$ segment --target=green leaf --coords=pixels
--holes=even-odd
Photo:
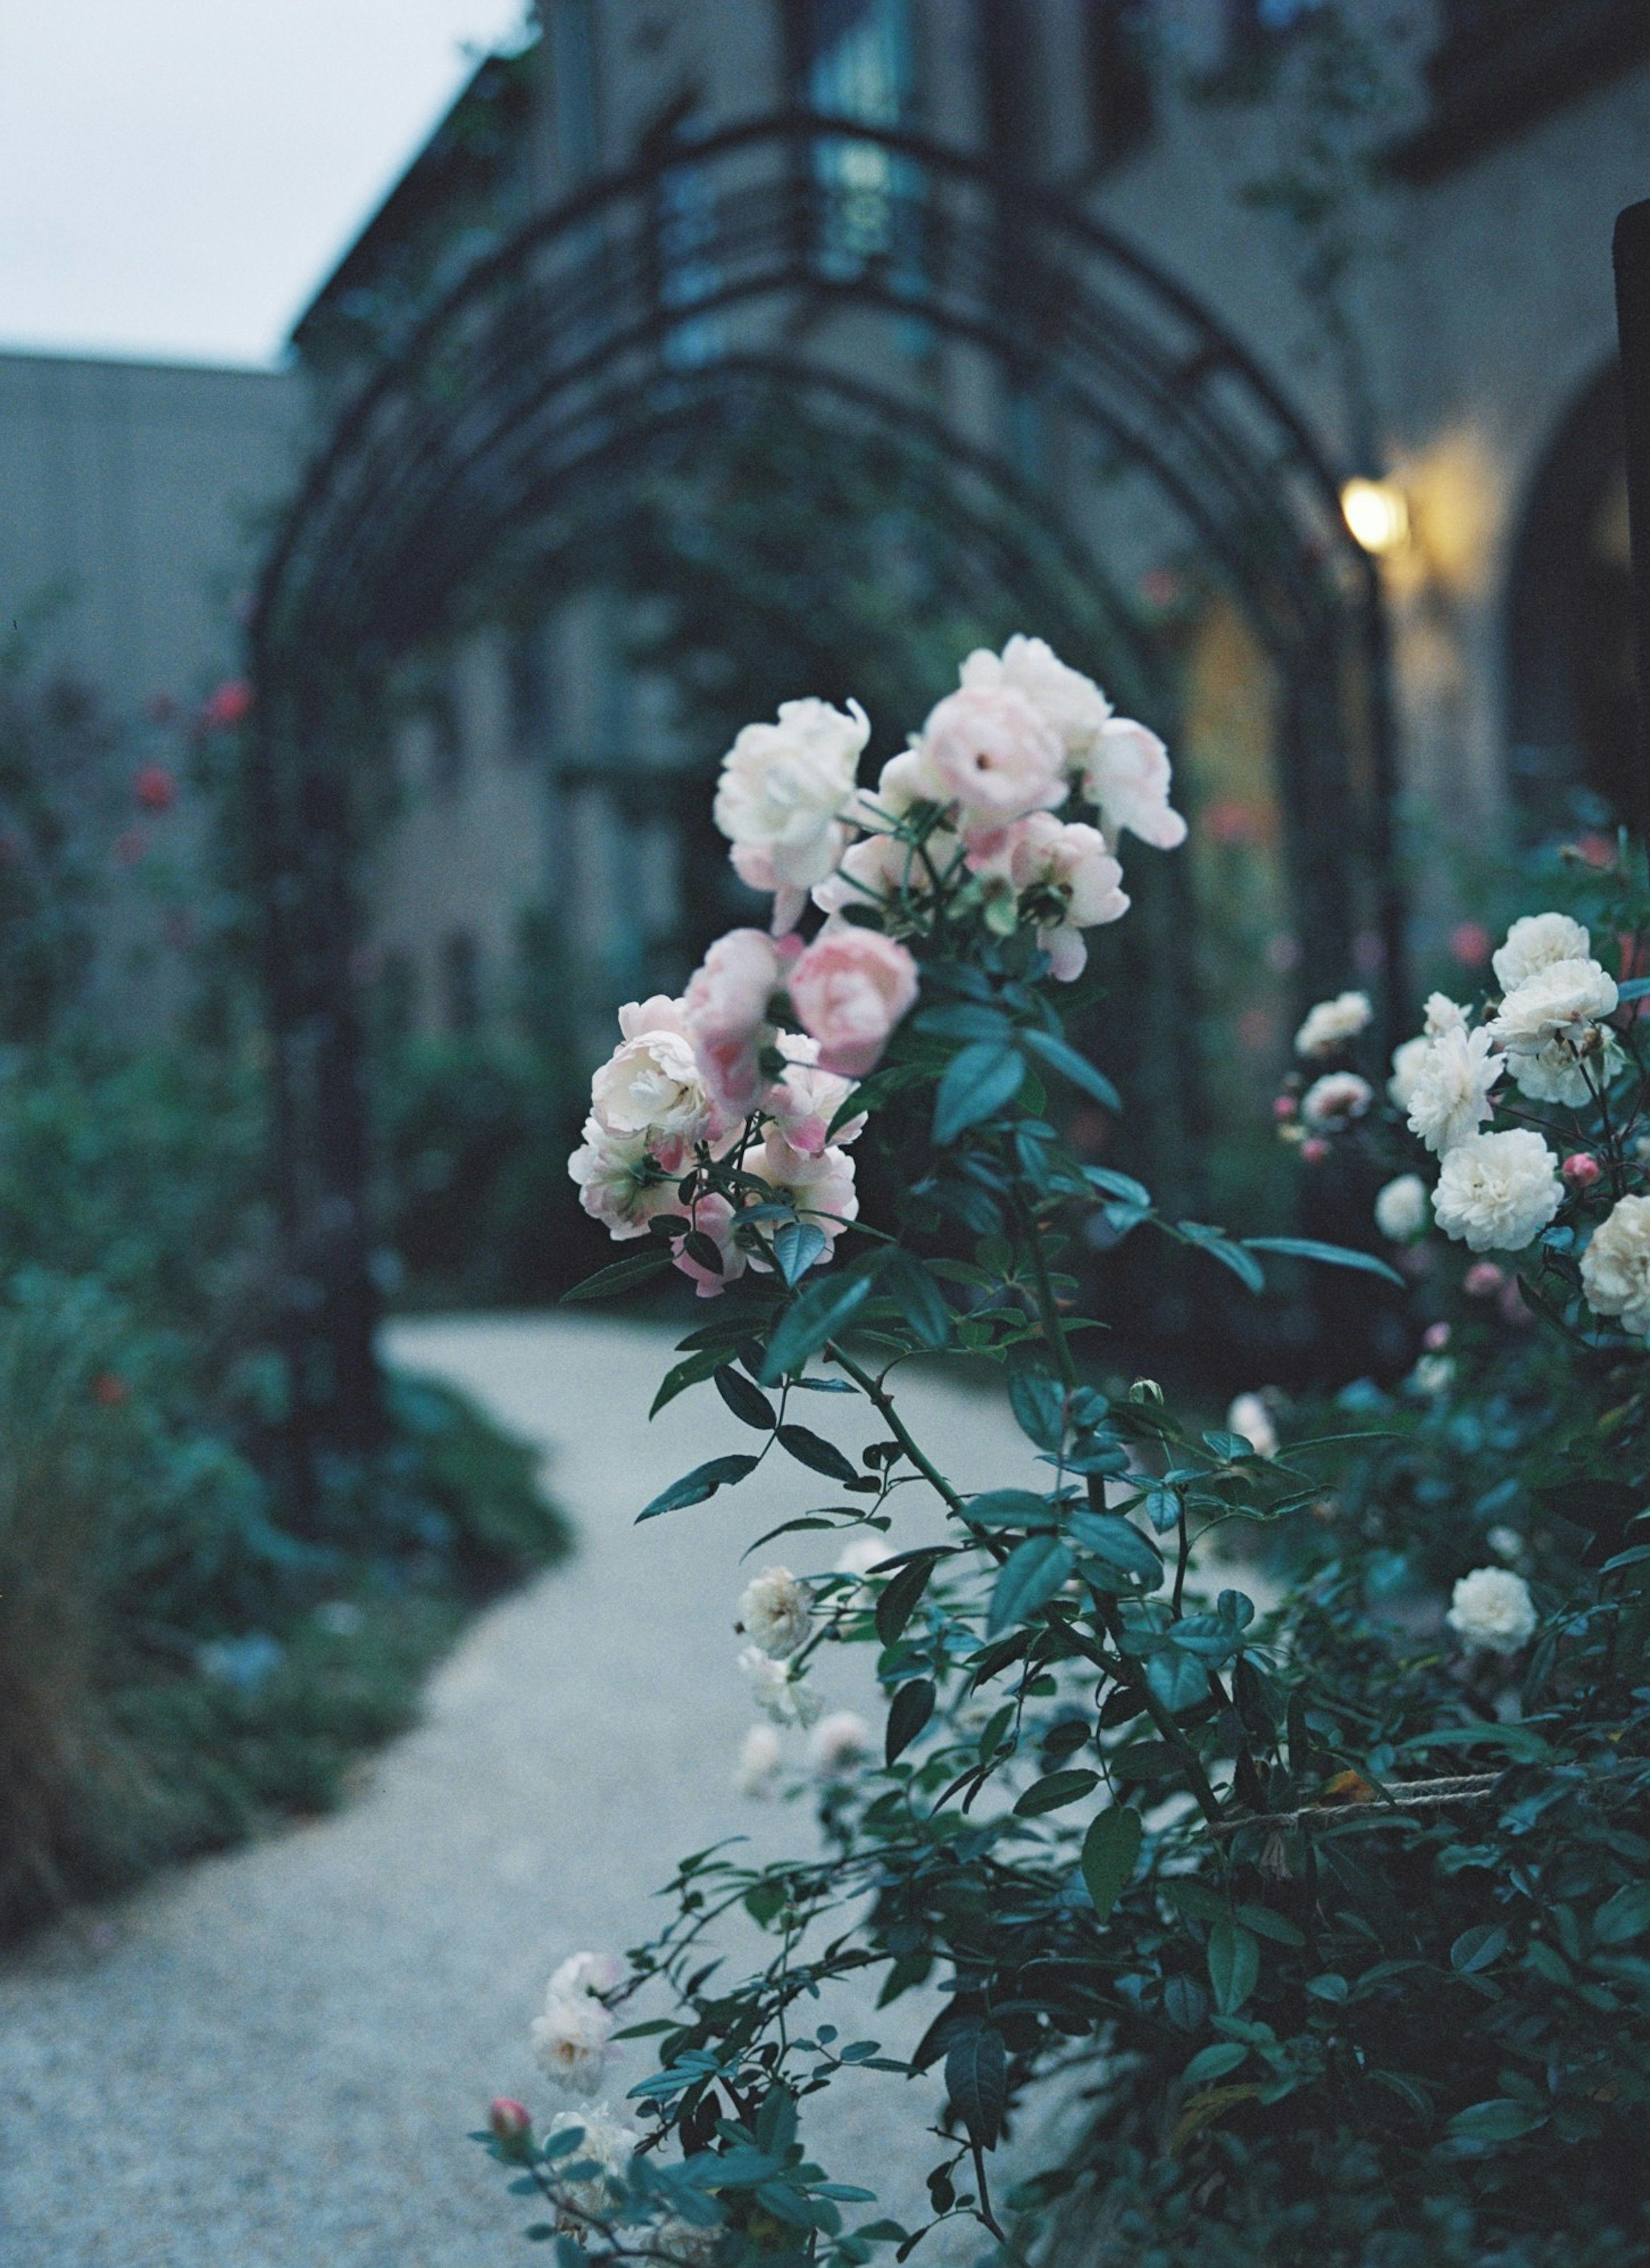
[[[1031,1817],[1062,1808],[1087,1796],[1101,1783],[1097,1772],[1083,1769],[1069,1769],[1044,1775],[1026,1789],[1013,1808],[1015,1815]]]
[[[1099,1814],[1088,1826],[1083,1845],[1079,1866],[1098,1918],[1104,1922],[1131,1878],[1141,1850],[1143,1830],[1140,1815],[1128,1807],[1115,1807]]]
[[[1067,1534],[1086,1555],[1094,1557],[1116,1574],[1157,1585],[1164,1576],[1164,1561],[1148,1539],[1122,1515],[1079,1510],[1068,1516]]]
[[[1475,1974],[1492,1965],[1507,1949],[1510,1940],[1505,1929],[1494,1925],[1482,1925],[1464,1931],[1452,1944],[1449,1955],[1450,1965],[1459,1975]]]
[[[917,1030],[947,1038],[975,1042],[1005,1042],[1013,1030],[1010,1020],[1001,1010],[981,1003],[958,1002],[923,1011],[913,1020]]]
[[[1490,2144],[1518,2139],[1543,2123],[1543,2115],[1538,2109],[1507,2097],[1484,2101],[1465,2109],[1448,2120],[1447,2132],[1457,2140]]]
[[[1018,1546],[1000,1570],[992,1594],[987,1624],[988,1638],[1024,1620],[1057,1593],[1072,1571],[1073,1560],[1070,1549],[1056,1536],[1034,1536]]]
[[[724,1363],[713,1372],[713,1382],[726,1404],[733,1414],[747,1425],[762,1431],[772,1432],[775,1421],[774,1412],[765,1395],[740,1372]]]
[[[1404,1279],[1395,1269],[1374,1254],[1311,1239],[1263,1236],[1245,1238],[1242,1244],[1247,1250],[1278,1254],[1371,1273],[1404,1289]]]
[[[906,1250],[896,1248],[887,1255],[881,1274],[881,1289],[894,1300],[920,1343],[933,1351],[942,1349],[951,1341],[953,1314],[929,1270]]]
[[[603,1267],[561,1295],[561,1304],[613,1296],[648,1278],[672,1264],[670,1254],[650,1251],[625,1258]]]
[[[916,1679],[899,1686],[889,1705],[885,1738],[885,1761],[890,1766],[923,1730],[932,1715],[936,1700],[936,1687],[930,1679]]]
[[[681,1241],[685,1255],[714,1276],[723,1275],[725,1263],[720,1248],[703,1232],[694,1229],[689,1231]]]
[[[1237,1906],[1235,1918],[1244,1926],[1260,1935],[1293,1948],[1304,1947],[1305,1938],[1300,1928],[1285,1917],[1265,1906],[1251,1903],[1246,1903]]]
[[[910,1618],[932,1576],[938,1555],[933,1553],[909,1561],[892,1579],[878,1600],[874,1612],[875,1626],[884,1646],[893,1646]]]
[[[856,1481],[861,1476],[854,1465],[839,1447],[800,1425],[787,1423],[777,1427],[777,1437],[780,1444],[796,1461],[825,1476],[843,1483]]]
[[[965,2031],[954,2041],[946,2058],[945,2080],[951,2104],[974,2142],[983,2148],[992,2148],[1000,2134],[1006,2096],[1006,2058],[1003,2037],[993,2027],[983,2025]]]
[[[829,1239],[824,1232],[814,1222],[789,1221],[776,1231],[773,1241],[775,1256],[780,1272],[788,1285],[794,1285],[828,1248]]]
[[[1193,2057],[1182,2075],[1182,2085],[1196,2087],[1225,2076],[1241,2066],[1246,2059],[1249,2051],[1248,2046],[1236,2042],[1220,2042],[1204,2048]]]
[[[1263,1271],[1253,1256],[1226,1236],[1223,1230],[1184,1219],[1176,1225],[1183,1239],[1208,1254],[1235,1274],[1253,1293],[1260,1294],[1265,1288]]]
[[[1021,1043],[1060,1071],[1073,1084],[1114,1113],[1122,1114],[1123,1101],[1112,1082],[1091,1063],[1063,1040],[1041,1030],[1028,1028],[1020,1032]]]
[[[1149,1190],[1139,1182],[1117,1170],[1086,1165],[1083,1169],[1084,1178],[1097,1190],[1120,1200],[1144,1214],[1152,1211],[1153,1202]]]
[[[1146,1679],[1154,1696],[1172,1712],[1191,1708],[1207,1697],[1210,1689],[1207,1665],[1171,1644],[1152,1655],[1146,1665]]]
[[[1224,1916],[1212,1926],[1207,1951],[1207,1964],[1217,2010],[1223,2015],[1233,2015],[1249,1998],[1260,1977],[1259,1945],[1251,1932]]]
[[[993,1116],[1015,1097],[1026,1073],[1023,1060],[1015,1048],[1002,1042],[979,1042],[964,1047],[949,1063],[940,1080],[936,1095],[932,1132],[935,1144],[947,1147],[969,1127]]]
[[[1056,1509],[1049,1498],[1022,1489],[1003,1489],[983,1493],[969,1501],[964,1515],[970,1522],[987,1527],[1030,1528],[1051,1526],[1057,1517]]]
[[[836,1334],[847,1327],[871,1295],[881,1256],[879,1253],[842,1274],[825,1277],[799,1295],[782,1318],[772,1336],[762,1370],[762,1383],[777,1386],[790,1372],[800,1370],[808,1359]]]
[[[1601,1906],[1594,1918],[1594,1933],[1598,1943],[1608,1945],[1624,1944],[1650,1926],[1650,1883],[1628,1883],[1621,1887]]]
[[[1014,1416],[1022,1432],[1041,1449],[1057,1454],[1064,1435],[1064,1393],[1058,1381],[1039,1369],[1028,1367],[1013,1371],[1009,1377],[1009,1395]]]
[[[712,1376],[727,1358],[726,1348],[705,1350],[690,1355],[683,1361],[673,1366],[662,1381],[650,1408],[650,1420],[686,1389]]]
[[[759,1460],[755,1454],[735,1454],[706,1462],[676,1481],[649,1503],[637,1516],[637,1524],[707,1499],[723,1486],[736,1484],[754,1470]]]

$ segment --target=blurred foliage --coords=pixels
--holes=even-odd
[[[358,1750],[409,1721],[423,1671],[475,1602],[566,1549],[566,1528],[539,1490],[534,1452],[500,1432],[465,1398],[431,1381],[392,1380],[388,1440],[372,1461],[328,1473],[319,1519],[291,1533],[270,1456],[284,1416],[284,1369],[273,1342],[275,1249],[268,1193],[266,1062],[245,954],[256,921],[226,874],[221,794],[232,771],[232,733],[201,719],[187,742],[163,719],[124,734],[71,687],[32,685],[14,654],[0,668],[0,1934],[181,1853],[225,1843],[276,1815],[336,1800]],[[217,714],[245,709],[222,690]]]

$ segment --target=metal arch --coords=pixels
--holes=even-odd
[[[249,792],[265,899],[298,1433],[345,1440],[372,1410],[372,1298],[363,1199],[367,1159],[351,977],[349,746],[363,674],[389,658],[419,610],[441,604],[498,539],[548,509],[580,468],[679,415],[683,396],[738,364],[734,352],[696,372],[678,366],[685,329],[774,317],[806,325],[838,308],[921,326],[979,350],[995,368],[1057,400],[1118,464],[1139,469],[1217,561],[1281,670],[1298,843],[1347,845],[1352,778],[1344,673],[1351,653],[1363,665],[1373,790],[1361,817],[1376,871],[1390,874],[1384,835],[1392,784],[1380,600],[1371,563],[1350,542],[1331,469],[1266,377],[1192,297],[1113,232],[1056,200],[914,136],[788,112],[676,148],[582,192],[484,259],[404,335],[339,417],[278,536],[261,579],[249,637],[258,704]],[[880,149],[889,166],[888,248],[844,264],[828,256],[835,192],[821,180],[821,154],[847,144]],[[1101,562],[1050,497],[976,448],[993,490],[1101,595]],[[672,291],[661,193],[687,179],[704,202],[697,285]],[[1339,853],[1296,864],[1309,930],[1332,942],[1346,926]],[[1389,887],[1382,920],[1395,975],[1400,940],[1397,903]],[[958,456],[967,437],[931,411],[947,448]],[[744,355],[776,372],[786,357]]]

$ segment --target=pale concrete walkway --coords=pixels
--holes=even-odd
[[[341,1815],[182,1873],[97,1922],[57,1932],[0,1977],[0,2259],[6,2268],[481,2268],[537,2257],[518,2236],[524,2210],[464,2132],[496,2090],[547,2102],[525,2041],[549,1967],[571,1949],[631,1944],[658,1924],[650,1896],[682,1852],[755,1826],[764,1844],[810,1848],[807,1815],[756,1813],[732,1793],[731,1764],[750,1717],[731,1629],[744,1544],[782,1517],[832,1498],[831,1484],[777,1457],[745,1489],[636,1529],[633,1514],[659,1487],[700,1459],[755,1440],[703,1392],[645,1421],[669,1343],[655,1330],[601,1321],[525,1318],[402,1324],[391,1335],[394,1354],[475,1390],[503,1420],[549,1446],[552,1483],[579,1531],[576,1558],[482,1618],[432,1683],[425,1723],[378,1761],[364,1799]],[[895,2077],[865,2074],[820,2137],[834,2169],[903,2206],[932,2104]],[[1031,1477],[1032,1468],[999,1403],[920,1380],[910,1390],[914,1425],[975,1487]],[[854,1448],[873,1437],[857,1402],[809,1395],[807,1422]],[[801,1535],[774,1548],[805,1572],[829,1566],[829,1539]],[[832,1697],[859,1697],[844,1660]],[[882,2019],[880,2035],[892,2044],[910,2029]]]

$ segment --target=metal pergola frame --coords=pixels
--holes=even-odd
[[[1390,854],[1394,766],[1385,629],[1376,571],[1345,530],[1332,467],[1263,372],[1204,308],[1133,247],[1061,200],[917,136],[790,111],[662,151],[534,218],[387,347],[331,428],[267,557],[250,629],[251,672],[258,694],[247,786],[263,905],[294,1440],[309,1471],[316,1449],[370,1440],[377,1408],[360,1032],[352,967],[357,935],[350,762],[390,666],[436,634],[501,555],[523,549],[596,468],[615,483],[652,434],[714,417],[731,387],[762,387],[781,401],[810,394],[947,455],[965,479],[1129,639],[1130,612],[1112,585],[1094,510],[1106,481],[1134,480],[1230,591],[1277,673],[1289,865],[1314,983],[1345,976],[1355,899],[1376,907],[1391,1002],[1402,996],[1403,917]],[[1003,393],[1034,401],[1085,438],[1092,467],[1076,495],[1013,463],[920,378],[876,379],[843,357],[854,325],[972,357]],[[870,248],[843,250],[842,195],[827,158],[847,144],[877,154],[886,189]],[[696,216],[690,260],[679,251],[683,201]]]

